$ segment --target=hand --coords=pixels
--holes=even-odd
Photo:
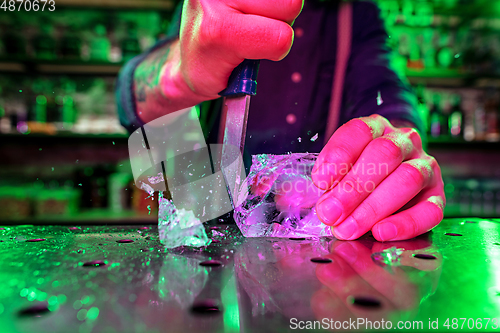
[[[226,88],[229,77],[233,69],[245,59],[258,59],[281,60],[287,55],[291,47],[293,39],[293,31],[291,25],[302,9],[303,0],[277,0],[273,1],[261,0],[188,0],[184,2],[180,34],[178,61],[171,61],[165,70],[165,75],[162,79],[166,95],[172,95],[179,86],[175,87],[176,82],[181,81],[189,87],[194,94],[205,100],[219,97],[218,93]]]
[[[332,232],[338,239],[349,240],[356,239],[371,229],[374,237],[379,241],[402,240],[415,237],[430,230],[442,220],[445,202],[444,189],[440,169],[435,159],[424,152],[419,134],[413,128],[395,128],[383,117],[378,114],[367,117],[354,119],[345,124],[334,133],[319,155],[312,173],[312,179],[319,189],[329,189],[320,199],[316,206],[318,216],[324,224],[332,225]]]

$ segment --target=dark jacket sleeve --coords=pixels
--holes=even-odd
[[[416,106],[416,97],[409,86],[404,84],[394,71],[390,67],[390,49],[386,43],[388,37],[377,7],[374,3],[365,1],[353,2],[353,25],[351,54],[346,72],[344,93],[343,97],[344,111],[341,121],[342,123],[354,118],[367,116],[373,114],[379,114],[390,120],[399,120],[411,122],[421,134],[425,134],[423,122],[418,113]]]
[[[120,122],[130,133],[139,127],[143,126],[144,124],[138,117],[136,112],[133,81],[135,69],[149,54],[159,48],[167,45],[177,39],[179,35],[180,24],[182,5],[182,1],[176,9],[166,37],[158,41],[158,42],[145,52],[128,61],[121,70],[116,81],[115,90],[115,97],[117,105],[117,110]]]

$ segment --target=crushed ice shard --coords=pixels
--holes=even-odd
[[[159,202],[158,227],[160,240],[166,248],[173,248],[181,246],[189,246],[198,247],[210,245],[211,241],[207,236],[203,223],[201,223],[199,219],[195,217],[192,211],[187,211],[184,209],[177,209],[173,203],[173,202],[163,197],[162,193],[160,191]]]
[[[403,253],[403,249],[394,247],[391,247],[391,248],[378,252],[372,254],[372,260],[378,265],[383,267],[388,266],[399,266],[400,264],[401,254]]]
[[[315,204],[324,192],[314,185],[311,178],[311,172],[318,154],[308,153],[297,153],[285,155],[256,155],[252,157],[252,165],[247,181],[249,188],[249,195],[242,205],[235,209],[234,218],[243,235],[247,237],[301,237],[316,238],[324,236],[333,237],[330,227],[323,224],[316,215]]]

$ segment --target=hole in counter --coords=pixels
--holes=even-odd
[[[121,239],[123,240],[118,240],[115,242],[120,243],[133,243],[134,241],[130,239]]]
[[[378,299],[372,297],[356,296],[351,296],[350,302],[354,305],[360,307],[375,309],[376,308],[380,308],[382,304],[381,303]]]
[[[41,304],[36,304],[30,307],[23,309],[18,312],[19,317],[39,317],[44,314],[46,314],[50,312],[46,303],[39,303]]]
[[[445,233],[445,235],[450,236],[464,236],[462,234],[456,233]]]
[[[304,240],[307,238],[299,237],[290,237],[289,240],[300,241]]]
[[[27,242],[37,242],[44,241],[47,239],[40,238],[38,239],[31,239],[25,241]]]
[[[433,255],[427,254],[414,254],[413,257],[420,259],[429,260],[433,260],[437,259],[437,257]]]
[[[83,265],[83,266],[88,267],[97,267],[104,266],[107,264],[104,261],[100,260],[93,260],[95,261],[85,262]]]
[[[221,311],[219,306],[217,302],[213,300],[203,300],[194,303],[191,308],[191,312],[195,314],[204,315],[215,315],[220,313]]]
[[[332,261],[331,259],[322,257],[313,257],[315,258],[310,258],[311,262],[323,264],[331,263]]]
[[[500,246],[500,243],[498,242],[496,242],[492,244],[499,246]]]
[[[199,265],[204,266],[221,266],[222,264],[223,263],[217,260],[208,260],[206,261],[200,262]]]

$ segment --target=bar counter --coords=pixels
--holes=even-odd
[[[0,226],[0,255],[2,266],[0,273],[0,324],[2,332],[282,332],[301,330],[318,331],[399,329],[407,331],[454,331],[469,330],[496,331],[500,325],[500,219],[461,218],[445,220],[429,233],[408,241],[379,243],[369,234],[356,241],[342,241],[326,238],[318,239],[244,238],[232,224],[207,225],[208,236],[214,241],[207,247],[165,250],[159,240],[157,226]]]

